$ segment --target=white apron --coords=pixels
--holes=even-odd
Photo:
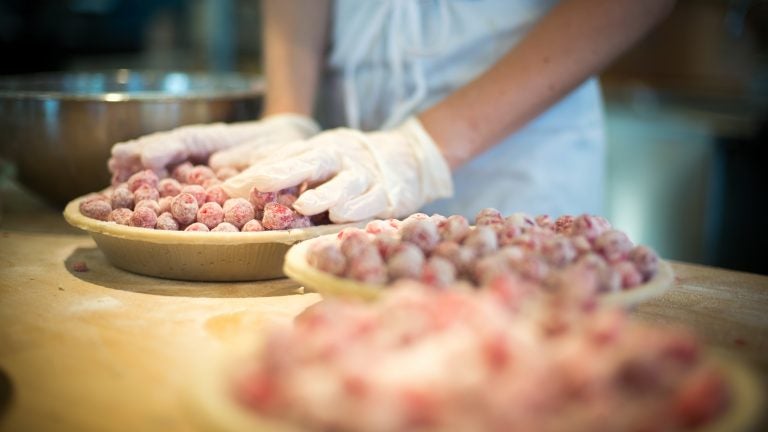
[[[384,129],[396,126],[408,117],[423,111],[485,71],[522,38],[525,33],[555,2],[540,0],[336,0],[332,17],[331,52],[325,71],[317,117],[324,127],[346,126],[368,130]],[[471,218],[482,208],[494,207],[506,214],[520,211],[532,214],[548,214],[554,217],[564,214],[602,213],[605,146],[604,142],[601,94],[597,80],[592,78],[528,125],[459,169],[453,175],[455,193],[453,197],[429,204],[422,210],[427,213],[462,214]]]

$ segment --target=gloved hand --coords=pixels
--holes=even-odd
[[[310,118],[294,114],[281,114],[267,117],[256,121],[204,124],[183,126],[169,131],[158,132],[113,145],[108,163],[109,170],[113,175],[113,184],[125,181],[132,173],[145,169],[151,169],[161,176],[167,175],[167,166],[190,159],[205,162],[213,153],[226,149],[232,150],[213,157],[212,168],[216,169],[242,159],[242,155],[257,148],[309,138],[321,130],[316,122]]]
[[[292,204],[296,210],[305,215],[313,215],[329,210],[330,219],[336,223],[359,221],[371,218],[399,218],[417,211],[421,206],[438,198],[451,196],[453,192],[451,173],[448,165],[435,144],[418,119],[413,117],[396,129],[370,133],[344,128],[329,130],[307,140],[281,146],[277,152],[259,152],[251,161],[254,165],[224,182],[222,186],[229,195],[235,197],[247,197],[252,187],[263,192],[273,192],[305,182],[316,187],[307,190]]]

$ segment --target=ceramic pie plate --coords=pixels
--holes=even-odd
[[[88,232],[110,263],[118,268],[142,275],[170,279],[197,281],[241,281],[264,280],[284,277],[283,264],[285,254],[294,243],[319,236],[333,234],[347,227],[363,227],[365,223],[324,225],[307,228],[256,232],[197,232],[169,231],[132,227],[90,218],[80,213],[79,204],[86,197],[79,197],[69,202],[62,215],[70,225]]]
[[[327,241],[328,235],[301,242],[291,247],[286,255],[283,269],[286,276],[301,284],[306,288],[313,290],[323,295],[361,298],[371,300],[378,298],[386,288],[386,285],[365,284],[354,280],[339,277],[319,270],[310,264],[307,259],[307,253],[315,242]],[[643,302],[662,295],[674,284],[674,272],[668,262],[660,261],[658,272],[652,279],[644,284],[622,292],[606,294],[600,297],[601,303],[605,305],[614,305],[626,307],[632,307]]]
[[[254,359],[254,350],[245,350],[242,344],[236,356],[231,349],[226,356],[218,356],[217,360],[199,363],[195,378],[187,381],[188,388],[184,402],[193,420],[205,430],[226,432],[253,431],[295,432],[305,430],[282,421],[261,416],[238,403],[234,396],[233,384],[236,373],[246,366],[249,359]],[[724,375],[729,391],[729,407],[716,420],[701,428],[691,429],[692,432],[745,432],[755,430],[762,418],[762,411],[765,401],[765,394],[757,374],[753,369],[738,358],[718,350],[710,350],[707,355]]]

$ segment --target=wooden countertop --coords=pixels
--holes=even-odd
[[[139,276],[111,267],[89,236],[68,227],[58,211],[26,197],[16,189],[0,188],[0,201],[3,205],[0,226],[0,371],[10,383],[10,398],[6,386],[0,385],[0,431],[100,431],[107,430],[176,431],[197,430],[183,398],[197,360],[224,350],[244,333],[254,332],[269,322],[286,321],[321,298],[316,293],[302,294],[297,284],[285,279],[253,283],[195,283],[161,280]],[[676,262],[672,263],[677,276],[676,286],[661,298],[640,306],[636,312],[641,319],[690,325],[710,344],[733,351],[757,369],[764,381],[768,383],[768,277]],[[73,271],[73,262],[84,261],[89,269],[85,272]]]

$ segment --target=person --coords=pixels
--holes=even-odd
[[[308,183],[293,207],[306,216],[328,211],[332,222],[343,222],[405,216],[417,211],[471,217],[482,208],[493,207],[505,214],[518,213],[560,215],[602,212],[605,146],[603,108],[597,74],[639,40],[671,11],[675,0],[548,0],[386,0],[361,2],[353,0],[263,0],[263,55],[266,90],[263,118],[252,122],[187,126],[114,145],[109,165],[117,180],[142,167],[161,172],[190,156],[209,157],[211,167],[236,166],[243,172],[225,181],[224,188],[232,196],[247,196],[251,188],[269,192]]]

